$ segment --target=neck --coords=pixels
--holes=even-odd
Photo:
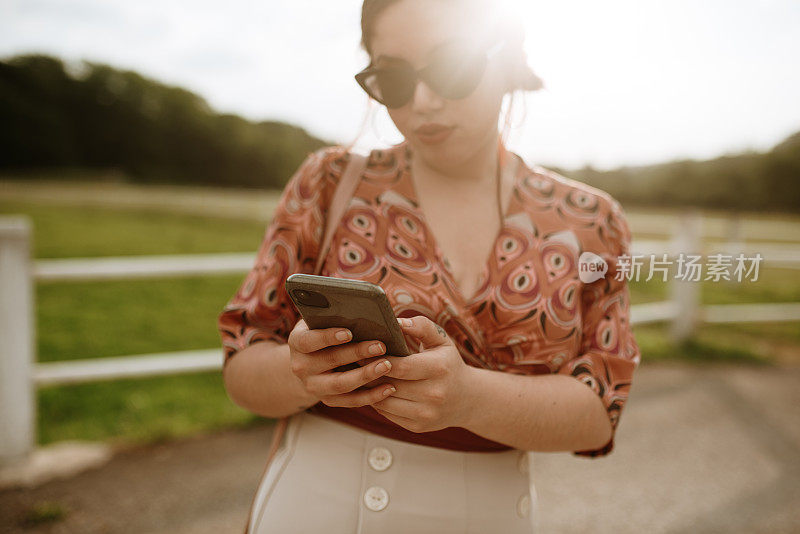
[[[424,182],[435,181],[450,185],[463,184],[467,183],[476,185],[494,182],[497,171],[498,159],[500,155],[499,140],[499,133],[495,130],[479,148],[466,159],[460,162],[448,165],[447,162],[435,161],[428,161],[421,157],[411,157],[411,171],[416,176],[424,176]]]

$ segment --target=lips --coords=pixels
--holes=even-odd
[[[453,131],[454,127],[433,123],[426,123],[414,130],[415,133],[418,139],[424,143],[429,144],[437,144],[443,142],[450,134]]]
[[[414,130],[417,134],[429,136],[436,135],[445,131],[453,129],[447,126],[435,123],[426,123]]]

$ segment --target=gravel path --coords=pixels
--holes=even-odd
[[[800,367],[773,367],[721,365],[651,364],[638,369],[631,398],[621,420],[616,450],[606,459],[579,458],[565,453],[534,454],[534,473],[539,502],[538,515],[541,532],[647,533],[788,533],[800,530]],[[104,467],[28,490],[0,491],[0,533],[69,533],[240,534],[265,460],[271,429],[267,423],[244,430],[229,431],[170,443],[118,452]],[[44,502],[57,502],[66,513],[57,521],[26,526],[24,519],[31,507]]]

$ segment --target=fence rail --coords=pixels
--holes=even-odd
[[[48,281],[127,279],[155,277],[236,274],[248,271],[254,262],[255,254],[176,255],[130,257],[79,258],[71,259],[38,260],[34,264],[33,275],[37,280]]]
[[[217,349],[194,351],[183,351],[167,353],[91,359],[72,359],[60,362],[39,363],[34,365],[33,382],[38,386],[66,385],[107,380],[220,370],[222,362],[222,351]],[[800,321],[800,304],[788,304],[716,305],[701,307],[703,322],[710,323]],[[672,321],[680,311],[672,302],[664,301],[631,306],[631,325]]]
[[[0,221],[0,464],[17,462],[29,455],[35,444],[36,388],[55,385],[74,384],[105,380],[219,370],[223,362],[222,349],[217,349],[41,363],[36,363],[35,346],[33,287],[34,281],[110,280],[154,277],[239,274],[251,269],[255,254],[229,254],[86,258],[30,261],[30,224],[25,217],[2,217]],[[765,304],[699,305],[699,284],[672,280],[670,284],[671,300],[631,306],[631,324],[670,322],[672,336],[677,342],[689,336],[699,322],[716,323],[800,320],[800,303]],[[650,255],[674,257],[677,253],[701,250],[699,215],[690,213],[683,217],[671,241],[633,240],[632,255],[641,254],[646,261]],[[800,268],[800,249],[785,245],[744,245],[733,241],[713,253],[761,255],[764,263],[785,268]]]
[[[38,363],[34,365],[33,382],[39,387],[44,386],[76,384],[123,378],[134,378],[219,370],[222,363],[222,352],[219,348],[210,350],[184,351],[165,353],[89,359],[78,359],[55,362]]]
[[[239,274],[250,269],[256,256],[251,253],[227,253],[219,254],[165,255],[91,258],[51,259],[34,261],[33,266],[33,275],[36,280],[47,281],[130,279],[152,277]],[[760,253],[765,263],[786,268],[800,268],[800,250],[786,245],[768,245],[761,247],[751,245],[743,248],[713,250],[712,253],[744,254],[750,256]],[[658,257],[666,253],[669,258],[674,258],[679,252],[674,243],[663,240],[632,240],[632,255],[644,255],[644,260],[648,260],[651,254]]]

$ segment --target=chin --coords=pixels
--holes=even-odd
[[[455,163],[465,158],[466,154],[463,153],[463,143],[455,139],[449,139],[442,143],[434,145],[430,145],[419,142],[410,142],[413,151],[417,153],[425,154],[429,160],[433,160],[447,165]]]
[[[413,149],[431,154],[449,154],[453,155],[460,149],[465,146],[464,139],[458,135],[458,131],[456,128],[448,138],[441,142],[434,144],[428,144],[417,139],[416,135],[412,132],[410,136],[406,137]]]

